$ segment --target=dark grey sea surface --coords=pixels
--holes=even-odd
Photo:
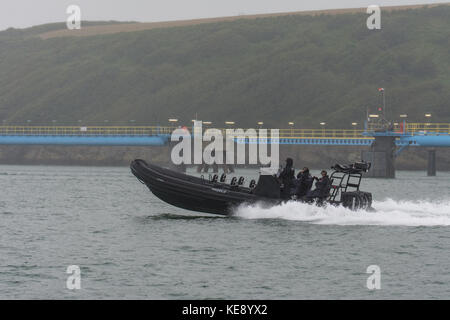
[[[399,172],[396,180],[369,179],[364,181],[364,189],[374,194],[376,212],[353,212],[340,208],[320,208],[292,202],[268,210],[257,207],[240,207],[233,217],[221,217],[186,211],[172,207],[156,198],[124,168],[36,166],[0,166],[0,299],[299,299],[450,299],[450,173],[439,172],[437,177],[426,177],[425,172]],[[78,265],[81,271],[81,290],[69,290],[66,286],[68,265]],[[381,271],[381,290],[369,290],[366,285],[369,265],[378,265]],[[242,169],[236,175],[256,176],[257,172]]]

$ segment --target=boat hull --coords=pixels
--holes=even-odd
[[[204,179],[183,174],[151,164],[149,164],[142,160],[134,160],[130,166],[132,173],[143,183],[147,186],[154,195],[165,202],[177,207],[193,211],[223,215],[231,215],[234,209],[241,205],[246,203],[250,204],[258,202],[270,203],[271,205],[281,203],[280,199],[269,200],[252,194],[250,189],[244,187],[232,186],[222,183],[213,182]]]

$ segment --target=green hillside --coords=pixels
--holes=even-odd
[[[324,120],[331,127],[350,127],[351,122],[364,120],[367,106],[374,110],[381,104],[377,88],[386,87],[389,111],[394,116],[407,112],[411,121],[423,121],[425,112],[432,112],[434,122],[450,122],[450,6],[444,6],[382,13],[382,31],[369,31],[366,27],[367,14],[351,14],[308,16],[285,16],[215,23],[86,37],[68,37],[43,40],[37,34],[60,28],[63,24],[42,26],[23,30],[11,29],[0,33],[0,119],[10,123],[23,123],[30,119],[34,123],[74,123],[78,120],[101,122],[108,118],[109,122],[135,120],[144,124],[166,124],[168,118],[175,117],[187,123],[197,115],[199,119],[211,121],[219,128],[226,121],[234,121],[241,126],[255,126],[257,121],[264,121],[268,126],[286,127],[288,121],[294,121],[298,127],[316,127]]]

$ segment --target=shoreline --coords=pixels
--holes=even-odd
[[[129,168],[129,165],[123,164],[106,164],[96,163],[92,164],[78,163],[38,163],[34,162],[24,163],[6,163],[0,162],[0,167],[3,166],[5,167],[10,166],[21,166],[25,167],[29,166],[44,167],[75,167],[98,168]],[[426,169],[412,169],[398,168],[397,166],[396,171],[411,172],[425,172],[426,174]],[[262,167],[256,166],[246,166],[238,165],[234,168],[241,169],[249,169],[257,170]],[[325,169],[322,167],[309,167],[310,170],[315,171],[319,171]],[[445,173],[450,172],[450,170],[438,170],[437,173]],[[194,164],[186,167],[191,169],[195,168]],[[300,170],[302,166],[295,167],[296,170]],[[171,165],[166,163],[158,163],[161,165]],[[206,173],[213,174],[212,169]],[[218,173],[222,172],[221,168]],[[370,176],[366,178],[371,178]]]
[[[108,167],[128,167],[131,162],[136,159],[143,159],[161,165],[166,165],[170,163],[170,152],[169,147],[110,147],[62,146],[5,146],[0,146],[0,165],[63,166]],[[298,167],[321,168],[328,168],[336,163],[345,164],[360,161],[362,151],[368,150],[368,147],[330,146],[325,147],[313,146],[301,146],[281,145],[280,150],[280,164],[284,164],[284,159],[290,157],[294,159],[294,166]],[[410,171],[427,171],[427,148],[410,148],[403,151],[396,160],[396,169]],[[445,148],[437,149],[437,171],[450,171],[450,164],[447,159],[450,158],[450,150]]]

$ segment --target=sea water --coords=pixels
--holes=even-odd
[[[425,172],[398,172],[395,180],[363,179],[362,189],[373,193],[375,212],[354,212],[338,207],[321,208],[299,203],[288,203],[271,208],[262,208],[257,205],[239,207],[231,218],[185,211],[166,204],[155,197],[124,167],[0,166],[0,299],[287,299],[450,299],[450,173],[439,172],[437,177],[427,177]],[[373,274],[367,273],[369,266],[378,266],[380,289],[368,286],[368,280]],[[257,171],[239,169],[234,176],[257,177]],[[80,269],[78,281],[73,282],[74,273],[67,273],[69,265]],[[79,289],[70,285],[79,283]]]

